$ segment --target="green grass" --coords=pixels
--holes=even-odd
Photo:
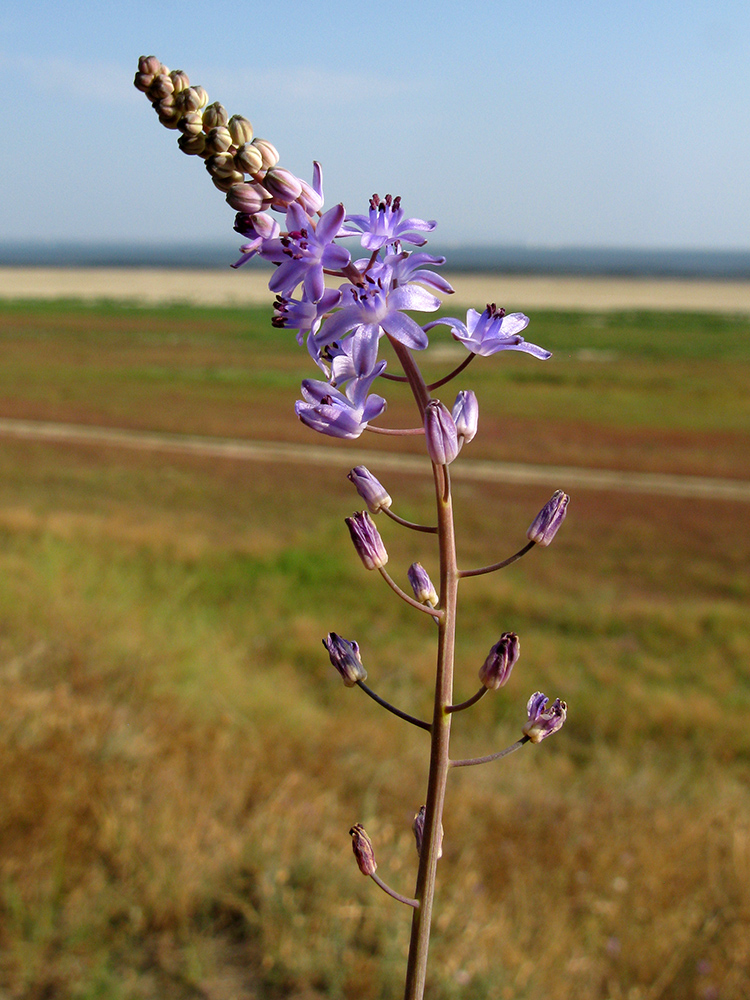
[[[359,641],[372,686],[410,712],[429,714],[434,629],[360,566],[342,520],[358,504],[346,476],[358,445],[341,446],[341,468],[305,468],[6,439],[0,443],[0,985],[9,997],[211,997],[390,998],[401,990],[409,916],[356,872],[346,831],[359,820],[373,837],[383,878],[410,893],[416,858],[409,824],[424,795],[426,739],[339,682],[320,643],[330,629]],[[519,631],[523,654],[507,687],[455,719],[455,755],[485,754],[517,739],[532,690],[567,698],[571,714],[561,734],[500,764],[457,771],[450,781],[429,990],[435,1000],[596,997],[687,998],[714,987],[731,1000],[748,995],[747,930],[750,876],[750,737],[744,723],[750,703],[749,536],[746,504],[579,491],[555,543],[501,573],[462,582],[456,696],[471,696],[484,655],[504,629]],[[669,330],[674,317],[540,314],[529,337],[557,350],[548,366],[516,355],[474,362],[460,383],[477,387],[483,418],[470,454],[642,468],[717,472],[747,478],[747,322],[681,315],[682,337]],[[311,441],[289,413],[299,375],[312,370],[290,338],[266,329],[267,312],[19,305],[0,309],[3,350],[1,415]],[[456,483],[460,563],[472,567],[515,551],[546,494],[538,488]],[[432,542],[387,522],[381,526],[397,581],[414,558],[437,571]],[[416,519],[431,519],[430,478],[409,475],[386,481],[397,509]],[[575,352],[592,346],[618,359],[582,361]],[[388,411],[391,423],[413,419],[398,402]],[[652,351],[672,338],[676,353]]]

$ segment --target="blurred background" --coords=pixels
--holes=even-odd
[[[331,629],[360,643],[372,687],[410,713],[429,713],[433,630],[358,563],[342,519],[360,504],[345,472],[365,461],[409,520],[432,520],[431,477],[393,464],[419,447],[371,436],[341,444],[314,436],[293,418],[301,378],[316,374],[292,337],[270,327],[271,299],[227,289],[262,284],[261,271],[222,273],[238,253],[232,213],[195,159],[183,155],[131,82],[139,55],[152,53],[252,123],[300,177],[322,162],[327,200],[363,213],[372,192],[401,194],[408,214],[439,221],[434,241],[461,287],[452,315],[493,300],[531,315],[528,339],[554,351],[549,363],[512,352],[476,362],[454,387],[478,392],[481,430],[453,467],[460,561],[467,568],[505,557],[523,545],[527,526],[556,487],[572,494],[569,515],[555,542],[502,572],[461,584],[456,699],[473,694],[480,664],[503,630],[519,632],[523,652],[508,686],[456,719],[454,756],[487,754],[518,739],[528,696],[539,689],[568,701],[569,719],[561,733],[502,762],[455,772],[449,786],[428,992],[433,998],[660,1000],[740,1000],[750,992],[750,740],[745,722],[749,706],[750,209],[746,195],[749,10],[744,3],[516,4],[317,6],[291,1],[282,5],[72,4],[5,4],[0,15],[0,73],[16,117],[0,152],[5,189],[0,220],[0,994],[14,998],[388,998],[401,993],[410,916],[357,872],[347,829],[366,825],[384,878],[408,895],[417,869],[410,821],[424,799],[426,739],[339,682],[319,641]],[[416,559],[438,575],[430,539],[381,524],[395,579]],[[443,328],[424,362],[428,378],[439,378],[463,356]],[[407,395],[389,390],[389,425],[414,423]]]

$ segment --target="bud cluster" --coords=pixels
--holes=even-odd
[[[208,104],[208,95],[203,87],[191,85],[187,74],[181,70],[171,71],[154,56],[141,56],[134,82],[135,87],[147,95],[163,126],[180,132],[177,145],[185,154],[201,156],[216,187],[227,194],[227,202],[240,213],[253,216],[269,207],[284,208],[302,194],[306,185],[278,166],[279,154],[269,141],[254,136],[251,122],[241,114],[231,116],[219,102]]]

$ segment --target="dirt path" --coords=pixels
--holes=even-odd
[[[694,311],[750,314],[750,281],[584,277],[544,277],[483,274],[445,274],[456,290],[451,302],[460,307],[473,306],[481,310],[487,302],[495,302],[511,310],[553,309],[595,311],[636,309],[643,310]],[[268,273],[256,270],[176,270],[152,268],[7,268],[0,268],[0,299],[68,299],[133,301],[150,304],[168,302],[232,306],[267,304],[270,308],[273,298],[267,287]]]
[[[59,423],[0,418],[0,436],[74,444],[106,445],[145,451],[176,453],[250,461],[297,463],[305,465],[341,465],[342,453],[333,447],[204,437],[118,429]],[[670,496],[688,499],[750,501],[750,482],[706,477],[620,471],[475,460],[462,460],[451,470],[455,480],[509,483],[522,485],[545,484],[551,489],[586,489]],[[360,449],[350,453],[352,464],[371,464],[379,470],[425,475],[428,470],[425,461],[419,457]]]

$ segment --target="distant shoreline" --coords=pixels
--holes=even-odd
[[[482,309],[487,302],[495,302],[513,312],[546,309],[591,311],[648,310],[730,313],[750,315],[750,280],[680,278],[532,275],[457,272],[444,274],[454,287],[456,295],[446,298],[446,306]],[[239,271],[148,267],[0,267],[0,300],[54,300],[58,299],[131,301],[146,304],[176,303],[235,307],[266,304],[270,307],[274,297],[267,287],[269,271],[256,268]]]

